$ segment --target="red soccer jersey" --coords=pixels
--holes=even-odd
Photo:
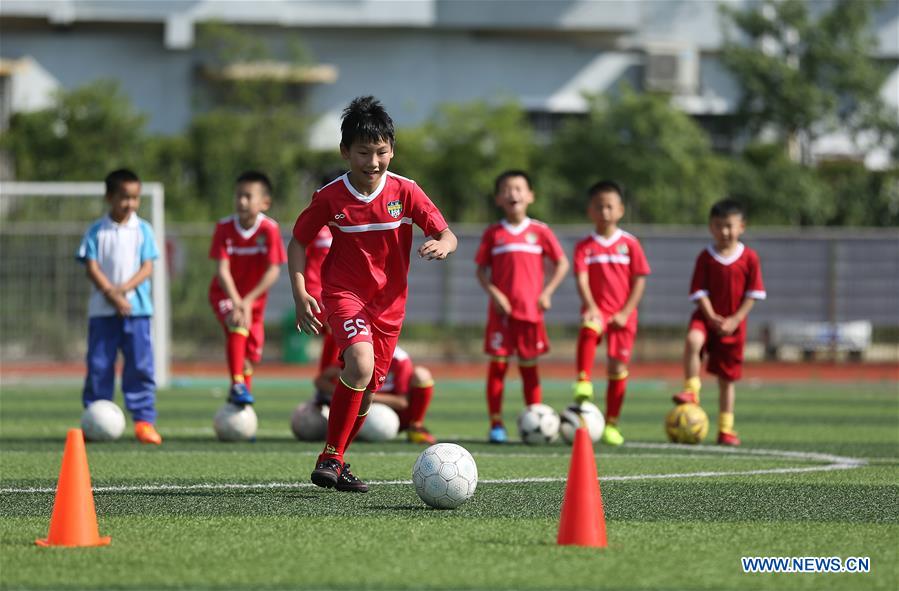
[[[691,282],[690,299],[696,301],[703,297],[708,297],[716,314],[727,317],[733,315],[746,297],[760,300],[767,298],[763,282],[760,261],[755,251],[739,242],[736,250],[729,258],[722,257],[711,244],[698,256]],[[738,333],[745,332],[745,319],[738,331]]]
[[[543,317],[538,305],[538,298],[544,286],[544,257],[556,262],[562,258],[563,251],[556,237],[546,224],[526,217],[517,227],[503,220],[488,227],[484,233],[474,261],[479,265],[491,267],[491,282],[510,300],[512,317],[529,322],[537,322]]]
[[[292,236],[302,245],[310,244],[324,225],[329,225],[333,235],[331,249],[322,266],[323,302],[327,308],[329,299],[356,302],[360,310],[365,308],[369,315],[388,326],[399,329],[404,318],[413,223],[421,227],[426,235],[433,236],[449,227],[441,213],[415,182],[388,171],[375,191],[369,196],[362,195],[353,188],[345,174],[317,191],[308,207],[297,217]]]
[[[577,243],[574,252],[574,275],[584,272],[588,273],[589,284],[592,295],[603,316],[610,316],[619,312],[624,306],[630,294],[633,277],[650,275],[651,270],[642,248],[637,238],[625,231],[619,229],[607,240],[595,232]],[[636,322],[636,308],[629,321]]]
[[[305,269],[303,273],[307,292],[321,303],[321,294],[322,290],[321,275],[321,268],[325,258],[329,252],[332,242],[332,235],[328,226],[323,226],[313,241],[308,244],[305,251],[306,257]]]
[[[380,387],[379,392],[388,394],[405,395],[408,393],[413,371],[413,363],[408,353],[397,345],[394,351],[393,357],[385,380],[382,386]]]
[[[217,223],[208,257],[215,260],[229,259],[230,271],[239,294],[243,296],[257,286],[270,265],[286,263],[286,254],[277,222],[260,213],[253,227],[249,229],[242,228],[237,217],[233,215],[222,219]],[[220,285],[218,277],[214,275],[209,287],[210,299],[214,301],[224,299],[228,297]],[[264,293],[254,303],[254,309],[264,308],[268,293]]]

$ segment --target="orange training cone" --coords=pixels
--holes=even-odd
[[[603,507],[592,443],[587,428],[581,427],[576,430],[568,478],[562,507],[557,541],[558,545],[573,545],[603,548],[607,546],[607,538]]]
[[[80,429],[70,429],[67,435],[48,538],[35,540],[38,546],[66,546],[70,547],[89,546],[104,546],[110,543],[111,537],[100,537],[98,527],[83,434]]]

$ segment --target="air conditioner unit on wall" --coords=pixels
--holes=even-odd
[[[644,72],[644,90],[667,92],[678,95],[692,95],[697,94],[699,87],[699,57],[696,49],[688,46],[661,44],[650,44],[645,47],[646,58]]]

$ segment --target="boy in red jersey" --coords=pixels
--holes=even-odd
[[[697,303],[697,310],[692,315],[686,339],[684,357],[685,382],[684,391],[672,397],[676,404],[691,403],[698,404],[701,385],[700,374],[702,356],[707,356],[707,372],[718,376],[719,390],[719,431],[717,441],[720,445],[738,446],[741,442],[734,430],[735,383],[741,378],[746,329],[746,319],[756,300],[764,300],[766,296],[758,254],[739,241],[745,230],[744,212],[740,204],[730,199],[725,199],[713,205],[710,212],[709,228],[714,240],[697,258],[690,289],[690,299]]]
[[[269,288],[275,283],[286,257],[278,224],[262,213],[270,208],[272,187],[267,175],[256,171],[246,171],[237,178],[235,192],[235,214],[218,221],[208,256],[217,261],[217,272],[209,285],[209,300],[213,310],[225,331],[228,366],[232,384],[228,401],[241,406],[254,403],[251,388],[253,365],[261,360],[264,341],[264,312]]]
[[[423,421],[433,396],[434,383],[430,370],[422,365],[414,365],[408,353],[397,345],[384,383],[374,395],[373,402],[385,404],[396,412],[400,420],[400,431],[407,431],[407,439],[411,443],[432,445],[437,441],[424,426]],[[316,380],[317,398],[321,403],[329,404],[340,370],[337,366],[328,367]]]
[[[457,241],[440,212],[415,182],[387,171],[394,152],[394,124],[380,103],[370,96],[355,98],[342,114],[340,154],[349,165],[349,172],[317,191],[308,207],[298,217],[288,249],[288,261],[299,330],[318,335],[323,325],[316,315],[322,310],[340,351],[343,367],[333,395],[325,447],[310,478],[317,486],[352,492],[367,492],[368,486],[351,473],[343,455],[362,425],[375,392],[385,381],[404,318],[413,222],[429,237],[418,250],[419,256],[429,260],[443,260],[456,249]],[[304,274],[305,249],[325,224],[330,226],[334,240],[322,266],[322,307],[306,290]]]
[[[304,274],[306,290],[311,296],[315,298],[321,309],[322,301],[321,267],[330,249],[332,242],[332,236],[329,226],[324,225],[311,243],[306,246]],[[322,337],[322,346],[319,361],[319,370],[316,379],[316,383],[329,367],[337,366],[339,362],[337,345],[327,325],[323,313],[318,313],[317,318],[323,324]],[[342,175],[343,171],[334,170],[321,176],[321,186],[327,185]],[[336,381],[338,373],[331,372],[332,379]]]
[[[486,228],[475,258],[478,280],[491,299],[488,312],[484,349],[492,357],[488,367],[487,401],[490,424],[489,442],[504,443],[508,438],[502,419],[502,400],[509,355],[518,354],[526,406],[542,402],[542,396],[537,368],[537,357],[550,350],[543,320],[543,311],[550,309],[552,295],[569,269],[569,263],[556,237],[546,224],[527,217],[527,209],[534,199],[529,176],[522,170],[509,170],[499,175],[495,182],[495,204],[504,211],[504,219]],[[550,279],[544,284],[544,257],[555,265]]]
[[[612,181],[599,181],[588,190],[588,215],[595,225],[595,231],[576,245],[574,255],[574,266],[578,292],[582,302],[582,326],[578,337],[576,361],[577,380],[574,386],[575,401],[579,403],[593,399],[592,368],[597,346],[603,334],[607,334],[608,379],[606,395],[606,426],[601,440],[608,445],[620,445],[625,441],[617,426],[626,390],[628,367],[636,336],[638,320],[637,308],[645,290],[646,276],[650,274],[650,268],[638,239],[619,228],[618,224],[625,212],[622,187]]]

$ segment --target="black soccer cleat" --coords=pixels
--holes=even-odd
[[[337,486],[339,487],[339,482],[342,470],[342,465],[340,461],[332,458],[328,458],[318,463],[311,475],[311,481],[317,486],[324,488],[331,488]]]
[[[363,493],[368,492],[369,488],[367,484],[355,476],[349,469],[350,464],[345,464],[339,475],[336,485],[336,490],[343,492],[356,492]]]

